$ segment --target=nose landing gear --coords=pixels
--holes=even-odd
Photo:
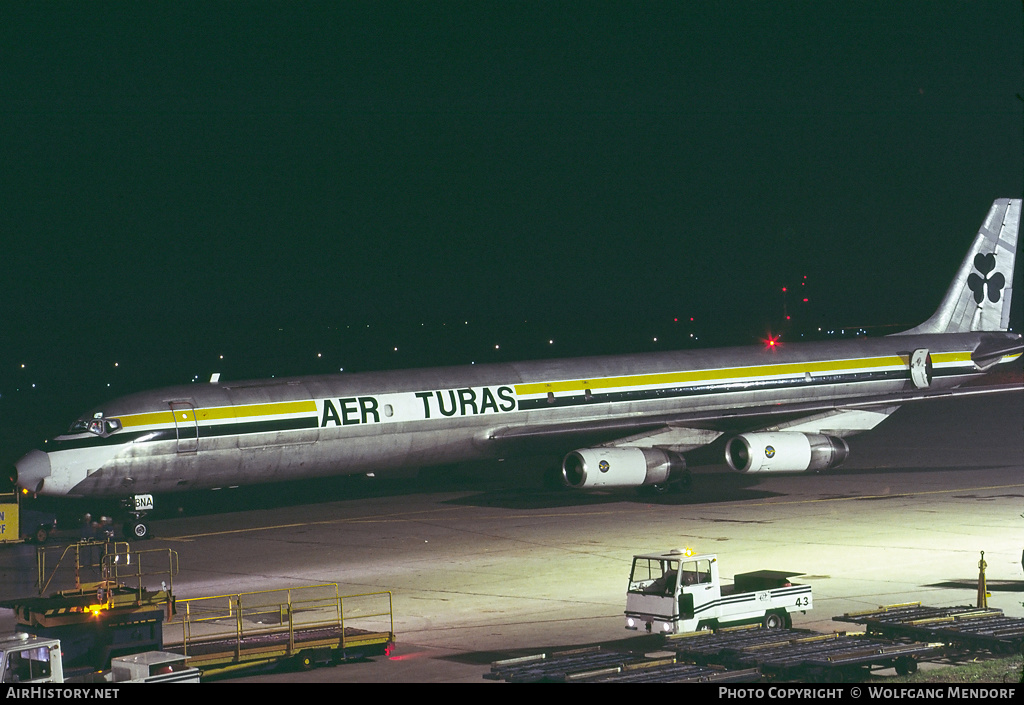
[[[125,522],[123,526],[123,531],[127,539],[143,540],[150,537],[149,525],[143,520],[147,513],[153,509],[154,504],[152,495],[148,494],[133,495],[123,500],[122,505],[126,511],[132,518]]]

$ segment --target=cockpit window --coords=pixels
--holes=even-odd
[[[83,419],[78,419],[72,423],[68,430],[69,435],[73,434],[86,433],[89,429],[89,420]]]
[[[79,419],[73,422],[68,430],[68,434],[79,434],[88,432],[98,436],[105,437],[121,429],[121,424],[119,420],[114,418],[108,419],[101,416]]]

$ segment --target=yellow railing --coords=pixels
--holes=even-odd
[[[172,549],[150,549],[139,551],[131,550],[126,543],[112,543],[102,560],[102,576],[107,585],[134,589],[137,600],[141,601],[145,592],[159,589],[168,595],[173,595],[173,580],[179,569],[177,552]],[[159,587],[153,584],[157,580],[161,581]],[[150,581],[149,587],[143,584]]]
[[[241,656],[243,639],[287,632],[289,653],[294,650],[296,634],[319,629],[336,629],[343,648],[347,639],[346,626],[365,632],[385,632],[393,635],[394,628],[391,591],[341,596],[337,584],[321,584],[292,588],[246,592],[198,598],[176,600],[176,612],[164,626],[164,644],[181,644],[183,652],[187,656],[190,644],[223,640],[233,642],[236,658]],[[174,638],[179,627],[181,636],[179,641]],[[373,629],[372,626],[386,624],[386,628]]]
[[[141,603],[144,593],[160,591],[169,597],[173,591],[173,578],[178,572],[178,554],[171,549],[132,550],[127,542],[85,540],[66,546],[51,568],[48,564],[48,548],[44,547],[37,548],[37,583],[40,595],[46,595],[53,586],[63,595],[99,591],[111,598],[116,587],[123,596],[125,588],[135,591],[135,600]],[[67,587],[72,581],[74,587]]]
[[[64,585],[57,590],[64,593],[82,590],[85,583],[95,585],[96,579],[103,580],[103,558],[108,552],[120,550],[121,546],[126,553],[129,549],[126,542],[84,540],[66,546],[50,570],[46,556],[53,553],[55,547],[37,547],[37,584],[40,596],[46,594],[52,583],[58,576],[58,571],[63,571],[60,576]],[[74,588],[68,588],[66,580],[68,571],[72,571]],[[83,577],[92,577],[94,580],[83,580]]]

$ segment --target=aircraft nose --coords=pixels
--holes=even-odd
[[[46,453],[38,450],[32,450],[15,463],[17,474],[17,485],[26,490],[33,493],[40,492],[46,479],[50,476],[51,469],[49,457]]]

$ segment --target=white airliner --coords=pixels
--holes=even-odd
[[[78,418],[66,432],[17,461],[18,485],[31,494],[94,497],[128,496],[392,470],[498,457],[560,447],[564,482],[571,488],[647,487],[658,491],[688,483],[686,454],[717,441],[730,468],[743,473],[805,472],[837,467],[849,454],[845,437],[873,428],[904,402],[934,396],[1004,390],[997,386],[954,389],[1024,351],[1020,334],[1007,332],[1021,205],[1021,199],[996,199],[936,313],[923,324],[898,335],[834,342],[791,343],[769,352],[757,346],[388,372],[184,385],[120,397]]]

